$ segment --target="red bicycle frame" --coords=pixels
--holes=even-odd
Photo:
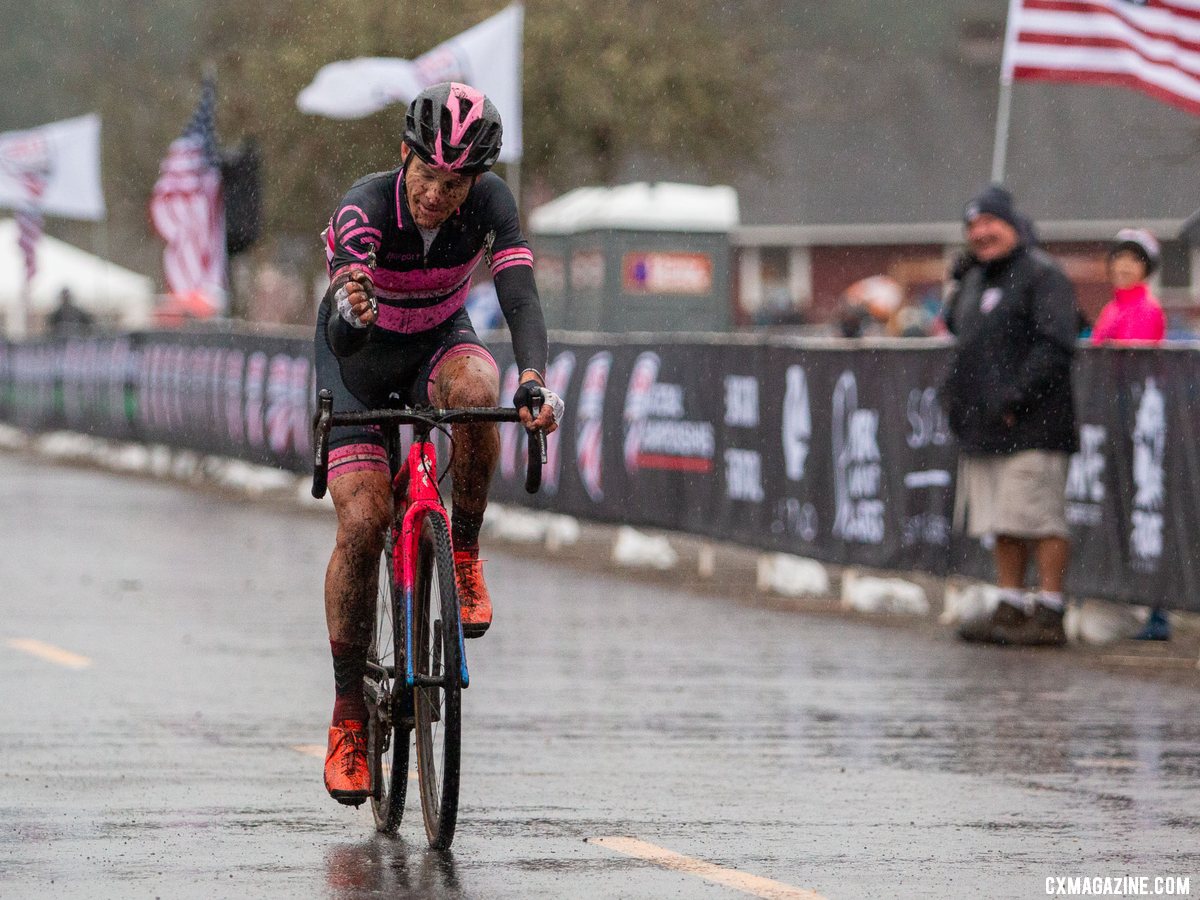
[[[401,585],[404,595],[406,623],[405,632],[405,686],[410,689],[415,685],[413,641],[413,607],[421,522],[429,515],[441,516],[450,531],[450,519],[442,502],[438,488],[436,447],[427,434],[418,432],[410,446],[405,466],[397,475],[392,490],[397,491],[407,472],[406,508],[392,560],[394,583]],[[469,681],[462,630],[460,626],[458,636],[460,650],[462,687],[467,688]]]

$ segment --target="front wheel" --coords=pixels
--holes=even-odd
[[[459,601],[455,584],[452,547],[444,517],[429,513],[423,517],[418,544],[413,619],[415,744],[424,823],[431,848],[448,849],[453,839],[457,815],[460,762],[462,654]]]
[[[371,804],[378,832],[393,834],[402,819],[408,782],[410,726],[401,701],[404,682],[401,615],[397,608],[395,568],[397,532],[389,527],[381,560],[373,637],[364,678],[364,692],[369,714],[368,729],[368,754],[373,786]]]

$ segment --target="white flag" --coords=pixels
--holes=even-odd
[[[305,113],[343,119],[365,117],[393,103],[407,103],[425,87],[445,81],[456,81],[468,84],[482,91],[498,108],[504,127],[501,161],[520,160],[522,147],[521,52],[523,6],[514,4],[412,61],[392,58],[362,58],[329,64],[320,69],[312,82],[297,97],[297,107]]]
[[[75,219],[102,220],[106,214],[100,176],[100,117],[91,114],[23,131],[13,131],[0,134],[0,208],[27,209],[36,207],[41,213]]]

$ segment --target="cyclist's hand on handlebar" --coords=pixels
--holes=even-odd
[[[518,409],[521,422],[527,431],[539,430],[549,434],[556,430],[565,413],[565,404],[557,394],[540,384],[536,378],[531,377],[522,382],[514,396],[514,406]],[[535,420],[528,407],[535,401],[540,403],[540,410]]]
[[[378,317],[378,310],[373,283],[369,275],[363,271],[356,271],[351,275],[349,280],[339,288],[334,295],[339,313],[346,322],[356,328],[364,328],[374,324]]]

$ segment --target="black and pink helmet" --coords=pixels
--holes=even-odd
[[[444,82],[427,88],[414,98],[407,110],[404,141],[424,163],[441,171],[466,174],[478,174],[489,170],[497,160],[501,146],[502,124],[498,110],[483,93],[465,84],[454,82]]]

